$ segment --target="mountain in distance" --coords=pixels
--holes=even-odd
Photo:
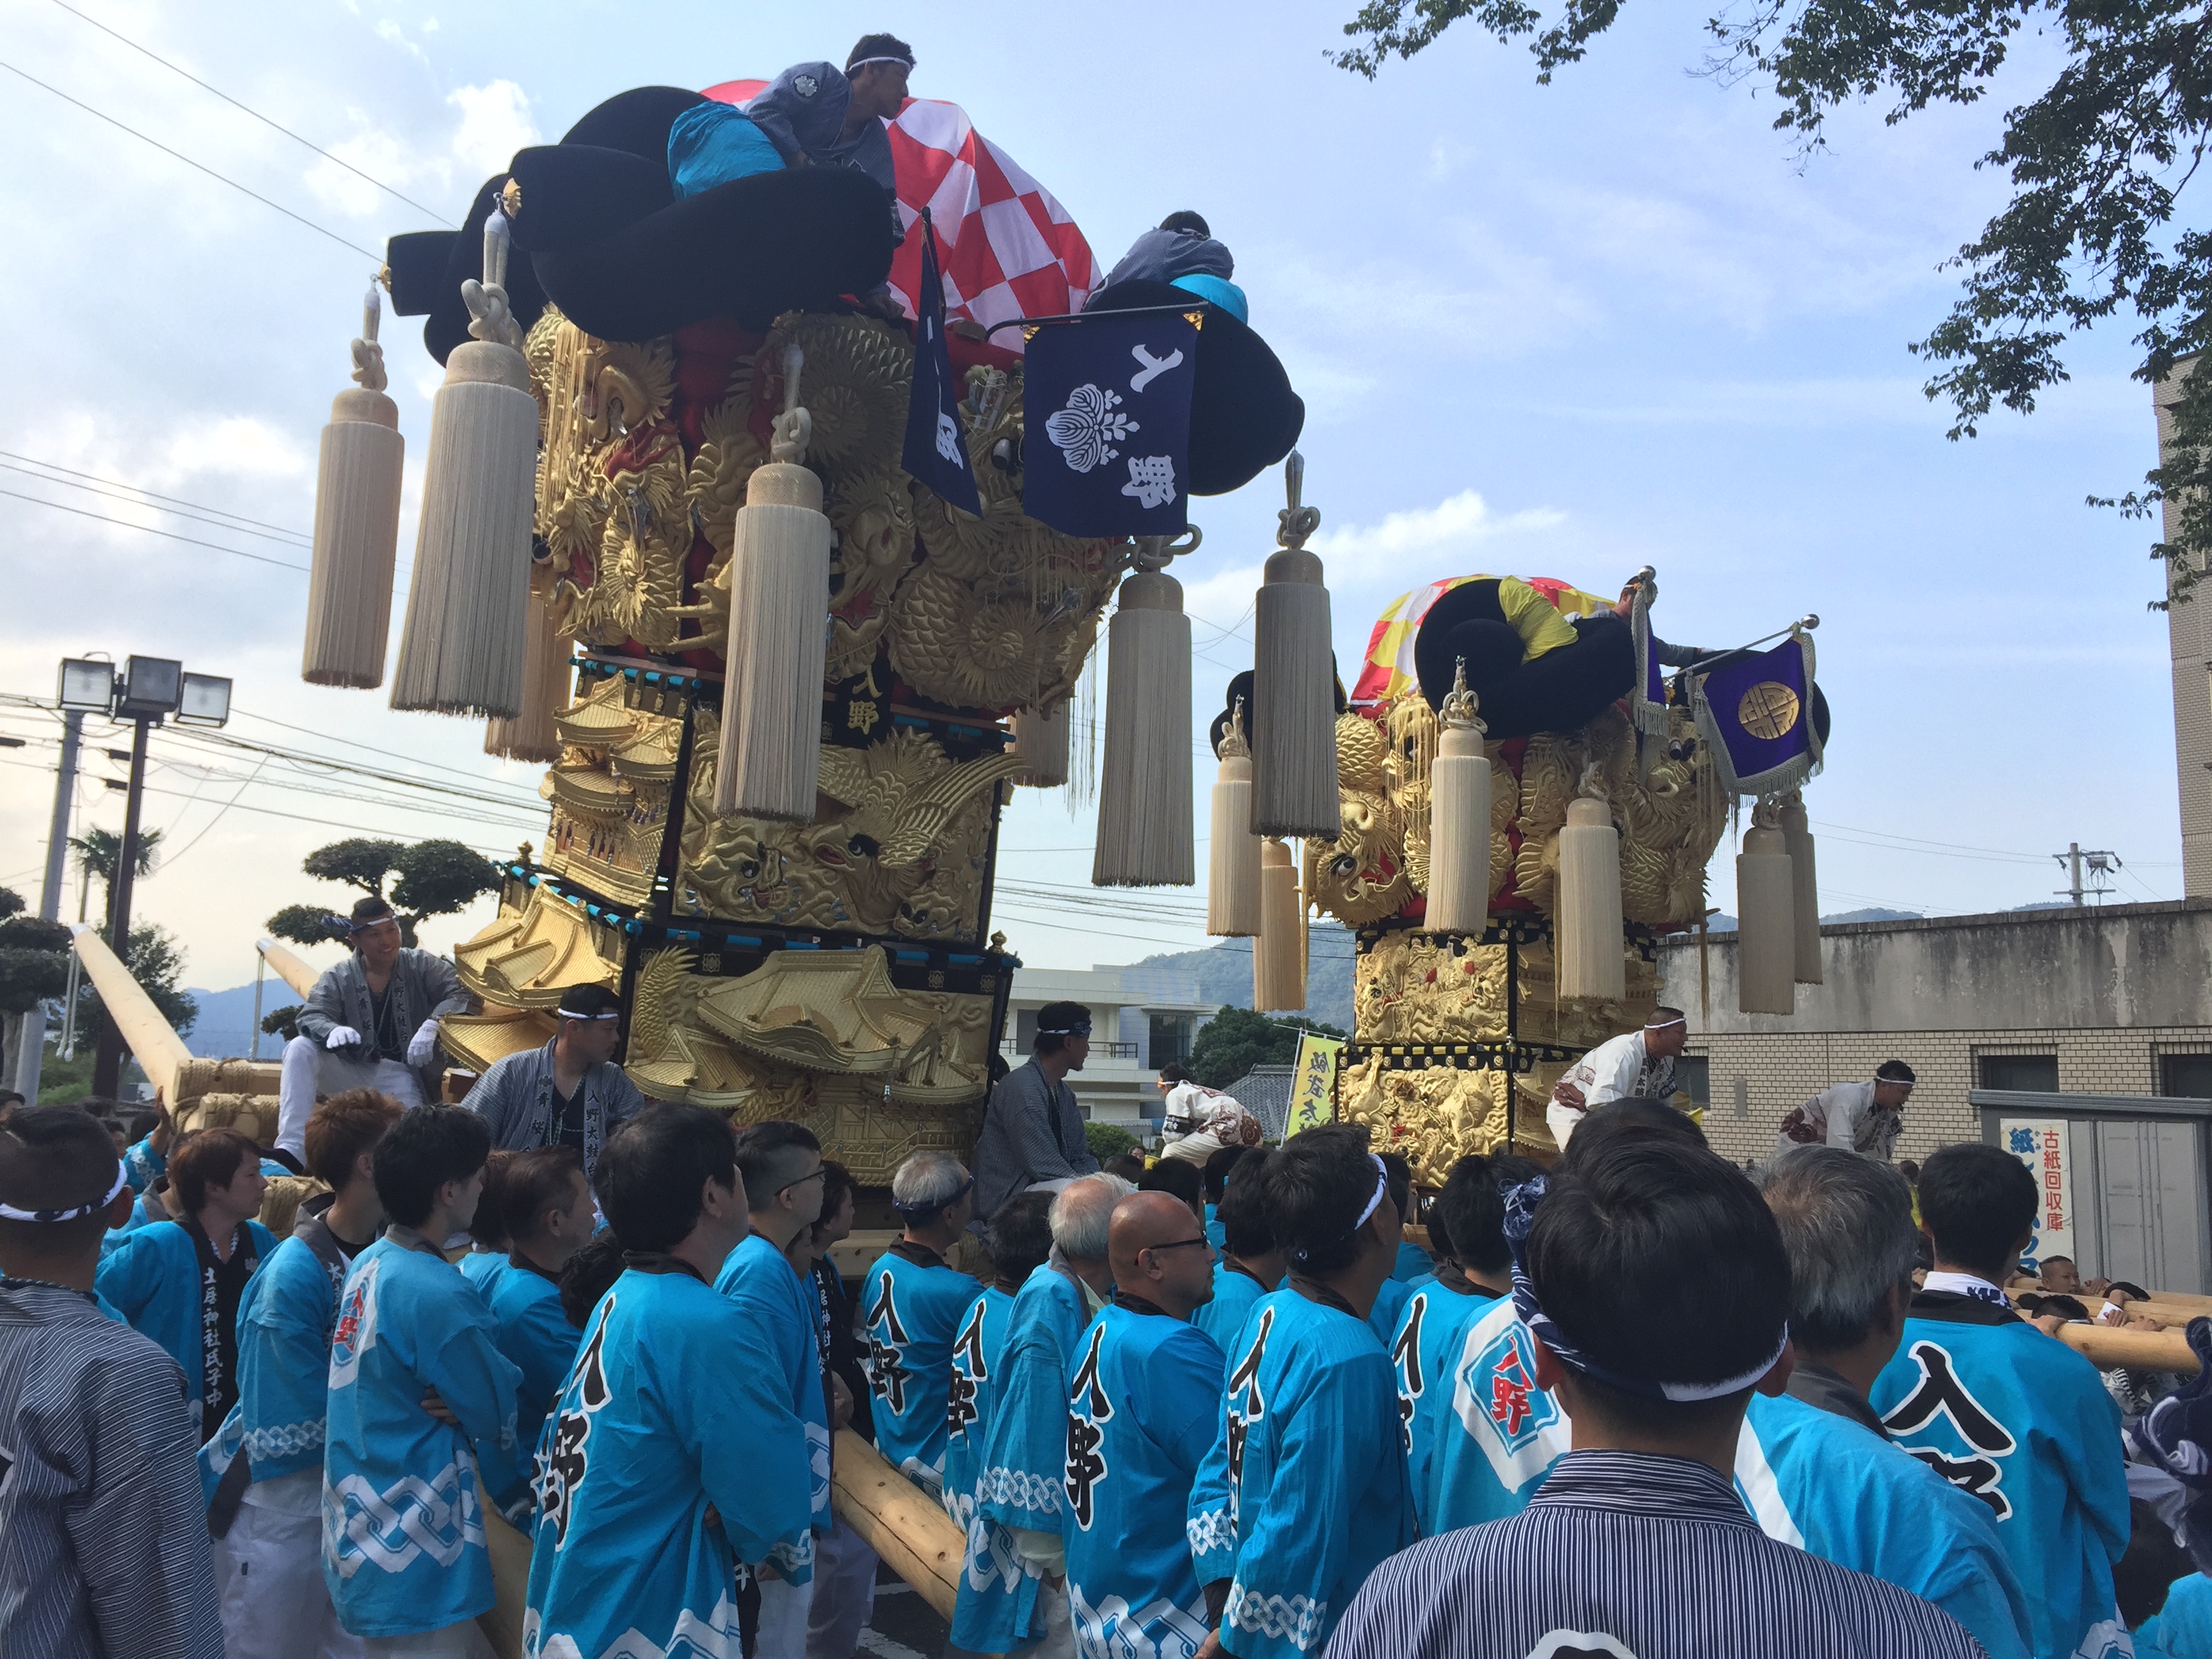
[[[1107,972],[1118,969],[1126,975],[1151,969],[1192,975],[1199,1000],[1248,1009],[1252,1006],[1252,940],[1229,939],[1207,949],[1147,957],[1133,965],[1100,964]],[[1309,934],[1308,1006],[1297,1015],[1278,1016],[1287,1019],[1304,1018],[1333,1025],[1347,1032],[1352,1030],[1352,975],[1354,942],[1351,931],[1336,923],[1315,922]]]

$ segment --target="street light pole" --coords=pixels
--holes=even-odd
[[[128,966],[131,915],[136,864],[138,854],[143,781],[150,727],[159,717],[143,714],[136,716],[123,831],[110,888],[109,945],[118,960]],[[92,1089],[96,1096],[113,1098],[119,1085],[124,1042],[112,1018],[104,1024],[95,1060]]]

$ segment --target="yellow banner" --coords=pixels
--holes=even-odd
[[[1336,1121],[1335,1083],[1345,1041],[1302,1032],[1296,1054],[1286,1136]]]

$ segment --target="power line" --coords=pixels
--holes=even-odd
[[[54,0],[63,9],[284,136],[298,143],[387,194],[450,228],[452,223],[434,210],[424,206],[246,104],[216,88],[133,40],[61,0]]]
[[[12,490],[0,489],[0,495],[79,516],[138,531],[226,553],[266,564],[307,574],[309,567],[163,530]]]
[[[281,541],[305,549],[312,546],[312,538],[303,532],[252,527],[254,522],[196,504],[167,505],[139,498],[152,492],[121,493],[133,489],[131,486],[105,487],[109,481],[82,482],[77,478],[55,477],[35,467],[0,459],[0,468],[30,478],[210,525],[265,539]],[[164,504],[174,498],[156,498]]]
[[[216,180],[222,182],[334,242],[376,263],[380,268],[384,256],[355,243],[314,222],[204,165],[4,61],[0,61],[0,68],[33,84]]]

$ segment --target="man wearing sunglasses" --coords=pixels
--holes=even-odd
[[[1092,1322],[1075,1347],[1070,1378],[1065,1549],[1071,1620],[1079,1652],[1186,1651],[1205,1640],[1208,1612],[1184,1524],[1196,1471],[1213,1444],[1222,1409],[1223,1351],[1188,1322],[1193,1310],[1212,1298],[1214,1251],[1189,1209],[1170,1193],[1134,1193],[1117,1204],[1109,1222],[1109,1252],[1115,1285],[1113,1299]]]

